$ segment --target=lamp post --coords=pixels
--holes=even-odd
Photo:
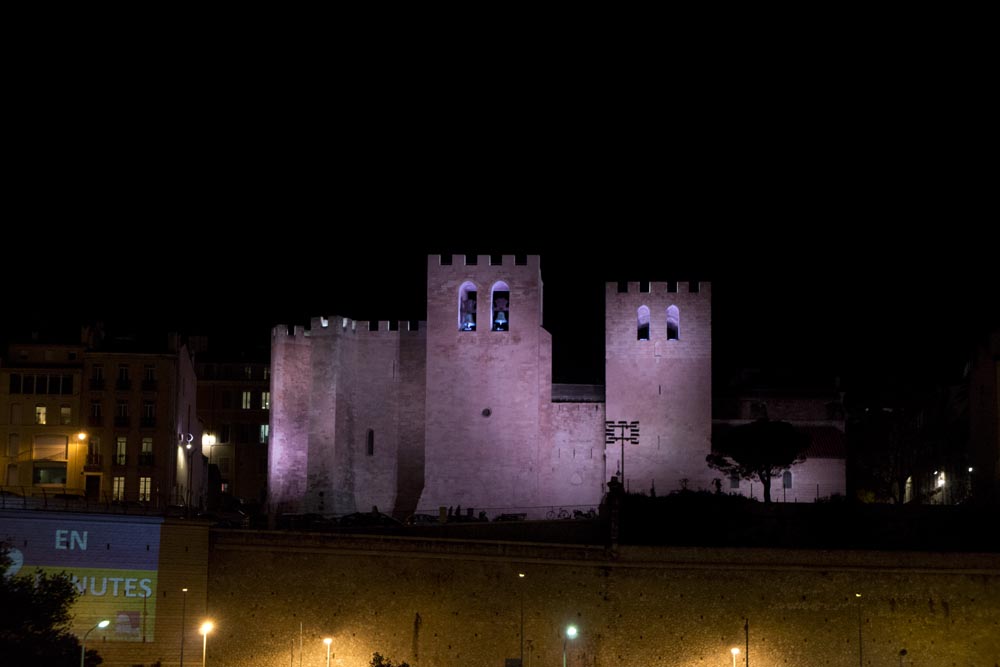
[[[186,615],[186,594],[188,590],[187,588],[182,588],[182,612],[181,633],[180,656],[180,667],[183,667],[184,661],[184,647],[185,637]]]
[[[205,621],[200,627],[199,631],[203,636],[203,654],[202,667],[206,667],[207,647],[207,636],[212,630],[214,626],[211,621]]]
[[[104,619],[91,628],[85,633],[81,642],[81,649],[80,666],[84,667],[85,663],[86,641],[89,634],[94,630],[98,628],[106,628],[110,624],[110,620]]]
[[[562,660],[563,667],[566,667],[567,661],[567,640],[576,638],[578,631],[574,625],[570,625],[565,628],[563,647],[563,662]]]
[[[731,649],[731,651],[733,662],[733,667],[736,667],[736,663],[737,657],[738,656],[740,652],[739,648],[735,647]]]
[[[326,667],[330,667],[331,647],[332,642],[332,638],[328,637],[323,639],[323,642],[326,646]]]
[[[520,667],[524,667],[524,596],[523,585],[519,585],[520,603]],[[519,580],[525,578],[525,573],[519,572],[518,574]]]
[[[859,647],[859,667],[863,667],[862,621],[862,610],[861,599],[862,595],[859,593],[855,593],[858,604],[858,625]]]

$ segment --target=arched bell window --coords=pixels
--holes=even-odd
[[[509,331],[510,303],[510,288],[505,282],[499,281],[493,285],[491,292],[491,331]]]
[[[648,341],[650,337],[650,311],[648,307],[644,305],[638,308],[637,313],[637,340],[644,341]]]
[[[476,319],[477,313],[477,287],[472,283],[467,281],[460,286],[458,297],[458,329],[461,331],[475,331],[477,323]]]
[[[674,305],[670,305],[666,311],[667,335],[667,340],[679,340],[679,309]]]

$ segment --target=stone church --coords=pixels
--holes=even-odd
[[[472,508],[491,517],[507,512],[543,517],[550,508],[596,508],[611,476],[620,473],[631,490],[707,489],[718,474],[706,466],[712,430],[711,346],[711,291],[709,283],[607,283],[605,301],[606,387],[552,384],[552,337],[542,326],[542,283],[538,256],[471,257],[429,256],[426,322],[363,322],[341,317],[314,317],[309,328],[280,326],[273,330],[268,492],[272,511],[338,514],[378,509],[401,517],[418,511],[436,513],[441,506]]]

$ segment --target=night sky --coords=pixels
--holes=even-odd
[[[466,226],[426,232],[415,222],[399,235],[388,227],[402,223],[393,215],[350,215],[330,209],[304,223],[290,213],[265,232],[212,239],[206,230],[192,230],[150,243],[141,237],[154,229],[141,223],[97,235],[88,246],[49,254],[49,261],[17,284],[37,286],[14,297],[8,328],[20,339],[30,330],[77,332],[77,322],[102,319],[111,333],[156,333],[174,329],[210,336],[211,351],[266,346],[270,327],[277,323],[306,323],[311,315],[344,315],[358,319],[423,319],[427,253],[444,252],[490,254],[538,253],[542,257],[545,326],[554,336],[556,381],[603,382],[603,286],[605,280],[708,280],[713,282],[714,365],[718,383],[741,367],[773,369],[813,380],[959,371],[970,344],[998,314],[997,277],[986,261],[988,243],[963,224],[942,225],[935,234],[901,226],[853,226],[803,210],[801,222],[784,226],[752,223],[734,214],[688,218],[663,209],[654,215],[592,211],[581,219],[567,211],[557,224],[509,222],[470,210]],[[316,238],[319,228],[333,231],[329,241]]]
[[[56,86],[31,85],[7,153],[11,174],[2,250],[4,270],[0,334],[19,339],[38,329],[77,332],[80,321],[103,319],[110,330],[207,332],[217,352],[228,342],[265,346],[274,323],[305,323],[310,316],[341,314],[358,319],[423,319],[427,253],[541,254],[545,290],[545,325],[554,335],[556,381],[603,381],[603,283],[607,280],[710,280],[713,284],[715,370],[718,377],[743,366],[806,369],[818,375],[858,377],[900,369],[917,374],[960,362],[975,339],[1000,313],[997,252],[986,236],[996,223],[995,178],[983,168],[994,121],[986,91],[969,68],[950,68],[940,58],[883,72],[841,60],[761,71],[729,70],[713,90],[704,79],[685,79],[652,97],[620,89],[614,98],[594,99],[594,80],[586,87],[540,85],[526,79],[503,96],[504,85],[416,72],[409,63],[374,64],[321,87],[306,69],[236,65],[224,71],[200,67],[184,75],[184,62],[145,63],[141,77],[124,77],[128,64],[107,72],[66,70]]]

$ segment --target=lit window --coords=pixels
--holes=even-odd
[[[251,392],[245,390],[242,394],[242,409],[251,409]]]
[[[35,424],[43,425],[47,424],[46,406],[42,405],[36,405],[35,410]]]
[[[509,331],[509,317],[510,291],[509,287],[506,283],[501,281],[494,284],[492,289],[491,330],[496,331]]]
[[[650,311],[648,307],[644,305],[638,308],[637,313],[637,340],[644,341],[648,341],[650,337]]]
[[[127,436],[117,436],[116,441],[116,446],[115,465],[125,465],[127,458],[126,456],[127,452]]]
[[[266,391],[261,393],[261,409],[266,410],[270,409],[270,391]]]
[[[366,446],[366,450],[367,456],[374,456],[374,446],[375,442],[374,437],[374,432],[371,428],[367,431]]]
[[[154,464],[153,451],[153,439],[150,435],[141,439],[141,448],[139,456],[139,466],[150,466]]]
[[[265,444],[268,442],[269,430],[269,424],[261,424],[260,429],[259,441],[261,444]]]
[[[459,330],[464,331],[476,331],[477,303],[477,293],[475,285],[470,282],[466,282],[461,287],[459,291],[458,316],[458,322]]]
[[[667,328],[667,340],[679,340],[679,309],[674,305],[672,305],[667,308],[666,314]]]
[[[792,473],[786,470],[783,474],[782,479],[784,489],[792,489]]]
[[[60,425],[67,425],[71,424],[72,413],[70,406],[60,406]]]
[[[149,502],[150,498],[151,482],[151,477],[140,477],[139,482],[139,501]]]
[[[113,479],[113,501],[124,501],[125,485],[125,480],[124,476],[115,476]]]

